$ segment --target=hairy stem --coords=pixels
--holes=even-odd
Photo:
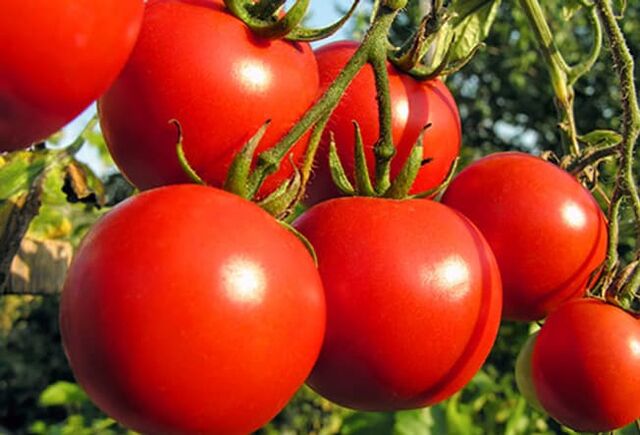
[[[537,40],[540,51],[548,69],[555,95],[556,105],[559,113],[561,129],[563,133],[562,137],[565,148],[573,155],[580,155],[580,148],[573,108],[574,90],[569,84],[569,77],[570,69],[557,47],[541,6],[538,0],[520,0],[521,5]]]
[[[636,249],[640,249],[640,196],[633,172],[635,146],[640,134],[640,108],[638,102],[634,80],[634,62],[609,0],[595,0],[595,6],[603,26],[613,61],[613,66],[620,83],[622,112],[622,141],[619,146],[621,155],[618,178],[624,199],[628,202],[634,212],[636,235]],[[636,270],[630,280],[631,288],[625,290],[635,293],[640,285],[640,270]]]
[[[330,115],[337,105],[344,92],[361,68],[368,62],[372,52],[377,47],[382,47],[382,51],[386,52],[387,34],[396,15],[399,10],[382,5],[374,22],[367,33],[363,42],[335,80],[318,101],[308,110],[294,127],[273,147],[259,155],[256,169],[251,176],[253,184],[258,185],[270,174],[277,170],[281,161],[300,138],[322,118]]]

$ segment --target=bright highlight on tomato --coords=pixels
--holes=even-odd
[[[532,369],[534,385],[541,405],[551,416],[563,424],[582,432],[607,432],[627,425],[640,417],[640,322],[630,314],[616,307],[594,299],[582,299],[566,303],[549,315],[537,338],[533,352]]]
[[[475,226],[458,213],[438,203],[426,200],[407,200],[401,201],[354,197],[333,200],[316,205],[294,223],[315,247],[327,300],[327,332],[320,356],[308,381],[309,385],[323,396],[343,406],[370,411],[381,411],[422,407],[441,401],[463,387],[481,367],[495,340],[501,311],[501,286],[496,262],[485,240]]]
[[[26,147],[52,134],[69,122],[105,91],[123,67],[134,45],[141,23],[144,5],[142,0],[3,0],[0,16],[0,151],[11,151]]]
[[[441,202],[460,211],[476,225],[487,239],[498,261],[504,288],[504,318],[527,321],[541,319],[565,301],[583,295],[592,274],[605,259],[607,240],[607,224],[603,213],[592,195],[569,174],[552,164],[530,155],[516,152],[494,154],[469,165],[452,181]]]
[[[317,63],[308,44],[258,38],[240,21],[225,11],[222,1],[157,0],[147,4],[141,33],[130,60],[115,84],[99,101],[100,121],[111,153],[116,163],[130,181],[141,189],[189,181],[180,166],[176,154],[176,128],[168,122],[174,118],[181,123],[184,135],[184,150],[190,164],[207,183],[213,186],[222,186],[233,157],[267,120],[272,121],[257,151],[271,147],[288,131],[317,97],[318,79]],[[279,172],[268,178],[262,190],[263,194],[271,191],[294,172],[291,163],[286,157]],[[292,152],[295,161],[304,149],[307,139],[299,141]]]
[[[423,128],[430,123],[429,129],[423,134],[424,148],[424,159],[429,161],[420,171],[410,193],[418,193],[436,187],[443,181],[460,150],[461,142],[461,127],[457,106],[447,87],[439,80],[420,82],[388,65],[391,102],[393,137],[397,152],[392,163],[392,177],[399,172]],[[367,65],[355,78],[345,93],[330,119],[317,158],[318,166],[310,188],[310,202],[314,203],[322,199],[338,196],[338,192],[332,183],[328,165],[329,131],[334,133],[339,154],[349,177],[353,173],[354,161],[354,119],[361,127],[369,169],[373,174],[374,166],[373,147],[379,135],[378,109],[374,76],[372,67]],[[336,77],[357,49],[358,43],[351,41],[343,41],[326,45],[316,51],[320,75],[320,87],[325,90]]]
[[[256,205],[225,192],[201,186],[183,185],[152,190],[125,201],[96,223],[86,237],[70,269],[62,296],[60,319],[64,346],[74,375],[97,406],[126,426],[144,433],[198,433],[245,434],[260,428],[279,412],[306,379],[318,355],[325,328],[325,303],[321,282],[311,256],[297,238]]]

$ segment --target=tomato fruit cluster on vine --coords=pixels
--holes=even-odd
[[[392,411],[436,404],[463,388],[481,367],[495,342],[500,320],[548,320],[519,359],[518,381],[525,395],[559,421],[579,430],[608,431],[640,417],[640,322],[617,307],[583,297],[598,275],[607,247],[607,222],[597,202],[575,178],[552,164],[524,153],[499,153],[474,162],[454,178],[439,203],[432,199],[343,197],[333,185],[327,157],[331,140],[348,174],[356,168],[354,120],[361,129],[366,163],[372,173],[376,166],[374,147],[380,134],[375,74],[368,64],[353,79],[330,116],[319,147],[305,211],[291,226],[277,221],[257,205],[221,189],[234,159],[256,132],[269,121],[257,151],[268,150],[287,133],[327,89],[359,47],[355,42],[332,43],[313,51],[307,43],[259,37],[226,10],[222,0],[111,0],[84,9],[72,1],[55,0],[51,11],[33,1],[11,0],[0,20],[0,35],[21,34],[16,43],[0,46],[0,151],[12,151],[47,138],[97,98],[100,123],[111,155],[126,178],[143,192],[115,207],[93,226],[76,253],[63,288],[60,318],[63,342],[74,376],[100,408],[126,426],[145,433],[250,433],[272,420],[305,381],[321,395],[341,405],[365,411]],[[388,64],[392,136],[396,149],[390,173],[396,177],[420,137],[424,144],[423,161],[409,195],[431,190],[443,183],[460,152],[462,133],[457,105],[443,81],[420,81]],[[277,171],[268,177],[256,196],[262,200],[294,175],[311,140],[308,132],[295,143]],[[179,123],[185,159],[208,186],[190,185],[177,153],[175,120]],[[39,33],[11,30],[25,14],[34,12]],[[55,35],[54,49],[38,53],[41,35]],[[72,16],[77,27],[60,25]]]

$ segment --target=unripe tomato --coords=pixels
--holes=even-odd
[[[129,62],[113,86],[99,101],[100,120],[109,149],[117,165],[131,182],[141,189],[188,181],[176,155],[176,128],[168,122],[174,118],[181,124],[184,136],[183,146],[188,162],[209,185],[221,187],[234,156],[267,120],[272,120],[257,152],[273,146],[295,123],[316,98],[318,87],[317,63],[308,44],[265,40],[255,36],[242,22],[225,11],[222,1],[157,0],[147,4],[140,36]],[[293,173],[291,162],[286,157],[280,171],[268,178],[261,192],[267,194]],[[301,139],[293,151],[295,161],[306,146],[306,139]]]
[[[529,337],[519,353],[516,361],[515,374],[516,383],[519,391],[531,406],[538,410],[542,411],[542,408],[537,397],[532,377],[532,356],[536,338],[538,333],[534,333]]]
[[[0,151],[11,151],[26,147],[37,141],[44,139],[64,126],[104,92],[123,67],[133,47],[140,27],[144,6],[141,0],[3,0],[0,16]]]
[[[406,160],[422,129],[430,122],[431,127],[423,134],[424,148],[424,159],[432,160],[423,166],[410,193],[422,192],[437,186],[443,181],[459,152],[461,144],[461,131],[459,114],[455,101],[447,88],[440,80],[418,81],[388,65],[391,102],[393,138],[397,153],[392,162],[392,176],[397,174]],[[379,136],[379,123],[375,81],[372,67],[368,65],[361,70],[347,89],[329,121],[317,156],[318,166],[309,189],[309,203],[340,195],[332,182],[328,165],[329,131],[334,133],[338,151],[348,175],[352,178],[354,163],[354,127],[352,121],[357,121],[361,128],[370,173],[374,173],[374,158],[373,147]],[[343,41],[326,45],[316,51],[320,75],[320,88],[326,89],[356,51],[358,44],[352,41]]]
[[[583,299],[568,302],[549,315],[537,338],[533,353],[532,367],[534,385],[541,405],[551,416],[563,424],[582,432],[607,432],[627,425],[640,417],[640,323],[632,316],[619,308],[594,299]]]
[[[504,288],[504,315],[506,319],[529,321],[543,318],[564,301],[584,294],[591,275],[605,259],[607,240],[607,224],[603,213],[592,195],[571,175],[554,165],[539,158],[519,152],[508,152],[491,155],[469,165],[452,182],[443,197],[442,202],[460,211],[476,225],[487,239],[498,261]]]
[[[320,349],[325,327],[325,304],[321,282],[311,256],[297,238],[256,205],[228,193],[208,187],[183,185],[151,190],[125,201],[96,223],[85,238],[69,270],[62,296],[60,318],[63,343],[74,375],[97,406],[129,428],[148,434],[246,434],[265,424],[280,411],[308,376]]]
[[[495,340],[501,311],[501,287],[497,265],[488,245],[476,227],[460,214],[441,204],[426,200],[407,200],[401,201],[354,197],[331,200],[314,206],[295,222],[295,226],[308,238],[315,248],[327,300],[327,331],[320,356],[308,381],[309,385],[323,396],[343,406],[370,411],[381,411],[422,407],[441,401],[462,388],[481,367]]]

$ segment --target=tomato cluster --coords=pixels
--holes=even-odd
[[[548,318],[538,336],[530,340],[518,362],[518,383],[524,395],[559,421],[579,430],[609,431],[640,416],[640,322],[627,313],[601,301],[582,298],[597,277],[606,252],[608,224],[597,202],[575,178],[549,162],[523,153],[498,153],[471,164],[452,181],[439,203],[432,199],[343,198],[329,183],[328,146],[331,132],[344,167],[351,173],[354,165],[354,120],[360,126],[369,171],[376,165],[373,149],[380,132],[374,73],[369,65],[359,71],[330,116],[320,147],[309,203],[316,203],[290,226],[280,223],[252,202],[221,190],[234,158],[256,131],[270,121],[257,151],[268,149],[278,142],[328,88],[359,46],[352,42],[331,43],[313,52],[307,43],[257,37],[218,0],[149,0],[143,8],[142,1],[113,1],[81,11],[60,0],[60,14],[84,14],[80,23],[105,22],[98,36],[84,28],[59,32],[60,51],[50,59],[54,81],[60,75],[61,88],[46,87],[32,57],[4,44],[0,52],[0,150],[14,150],[57,130],[97,96],[100,121],[111,154],[124,175],[142,192],[114,208],[91,228],[71,265],[63,291],[60,318],[64,347],[76,378],[97,405],[126,426],[145,433],[203,433],[244,434],[260,428],[276,415],[305,381],[321,395],[341,405],[365,411],[389,411],[434,405],[462,389],[481,367],[494,344],[501,319],[527,321]],[[388,64],[392,134],[398,152],[391,163],[391,176],[397,176],[420,136],[424,145],[423,163],[408,194],[419,194],[441,185],[459,153],[461,142],[460,120],[455,101],[441,80],[419,81]],[[260,200],[290,178],[310,138],[304,134],[257,193]],[[209,186],[189,185],[176,152],[175,120],[180,124],[186,161]],[[33,5],[28,1],[9,1],[9,12],[0,17],[0,35]],[[65,71],[62,56],[75,56],[77,71]],[[56,22],[56,16],[39,13],[44,27]],[[76,85],[73,92],[64,89],[68,81]],[[22,45],[38,45],[27,38]]]

